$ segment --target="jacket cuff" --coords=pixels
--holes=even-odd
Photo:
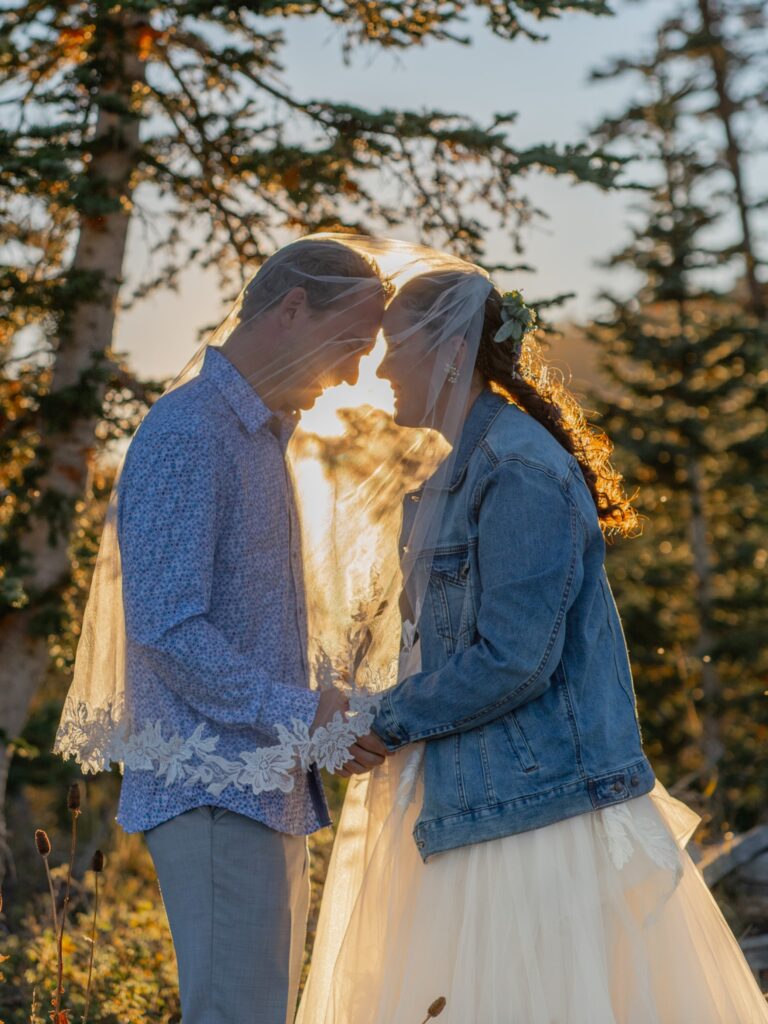
[[[395,716],[392,704],[392,694],[387,692],[382,699],[372,725],[372,731],[380,737],[388,750],[394,751],[408,744],[409,738]]]

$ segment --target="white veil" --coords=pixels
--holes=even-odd
[[[411,402],[395,408],[396,420],[421,423],[421,429],[405,428],[419,472],[409,472],[401,453],[394,452],[386,468],[399,489],[402,502],[370,501],[368,508],[388,521],[379,551],[381,590],[393,594],[400,590],[396,620],[403,625],[397,661],[383,654],[382,663],[389,665],[388,683],[421,671],[419,625],[448,492],[461,451],[462,428],[477,388],[472,379],[492,286],[482,269],[433,253],[422,252],[409,264],[404,264],[393,274],[398,289],[385,314],[384,331],[388,351],[379,372],[401,382],[421,375],[422,387],[405,389],[424,398],[423,408]],[[325,883],[310,972],[296,1024],[345,1024],[365,1020],[395,1020],[391,1004],[371,1003],[370,992],[381,994],[380,980],[384,975],[385,933],[398,935],[414,889],[412,878],[424,866],[410,834],[420,809],[423,742],[402,748],[371,773],[350,779]],[[391,644],[393,630],[374,631],[373,656],[377,644]],[[391,1001],[397,1002],[397,979],[393,978]],[[383,485],[366,481],[379,496]],[[399,571],[395,580],[388,582],[395,565]],[[400,532],[396,559],[392,549]]]
[[[264,688],[263,711],[251,722],[248,746],[235,761],[216,755],[217,722],[205,722],[190,736],[179,736],[172,723],[138,714],[132,698],[132,678],[126,667],[126,636],[119,531],[120,476],[113,489],[82,628],[73,680],[66,699],[54,749],[64,757],[74,757],[86,772],[106,771],[112,763],[206,786],[213,795],[230,784],[257,792],[292,789],[296,772],[314,764],[334,771],[343,765],[350,743],[370,730],[379,692],[397,681],[402,649],[411,650],[409,671],[414,671],[413,628],[402,621],[416,622],[429,576],[430,556],[445,501],[445,486],[470,398],[472,375],[491,283],[482,269],[431,249],[395,240],[328,234],[308,236],[285,247],[268,260],[243,290],[231,312],[167,390],[186,386],[199,372],[209,348],[224,345],[235,336],[258,338],[270,316],[299,289],[306,300],[311,341],[295,357],[287,350],[256,359],[258,370],[246,378],[269,409],[272,396],[293,374],[310,393],[335,382],[335,367],[372,349],[386,308],[404,311],[387,340],[391,357],[407,345],[410,371],[424,379],[424,408],[418,424],[399,425],[384,405],[355,404],[339,411],[340,431],[330,436],[296,429],[287,454],[302,531],[307,607],[308,685],[313,688],[335,685],[348,691],[351,710],[313,733],[299,720],[277,721],[269,713],[269,688]],[[404,536],[400,537],[403,499],[426,482]],[[369,361],[378,359],[385,345],[381,335]]]

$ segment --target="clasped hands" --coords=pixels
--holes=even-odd
[[[373,731],[358,738],[349,749],[349,760],[335,774],[344,777],[363,774],[382,764],[389,752],[379,737]],[[321,692],[316,713],[311,728],[311,733],[320,727],[327,725],[337,712],[344,714],[349,710],[349,702],[344,693],[335,687],[331,687]]]

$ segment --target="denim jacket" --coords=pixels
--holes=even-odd
[[[418,626],[422,670],[386,692],[373,726],[390,750],[425,739],[424,802],[413,833],[423,859],[441,851],[525,831],[644,794],[652,789],[655,777],[642,749],[631,673],[621,624],[604,568],[605,547],[593,500],[576,461],[538,422],[500,396],[486,390],[470,409],[459,446]],[[402,536],[407,536],[420,493],[406,495]]]

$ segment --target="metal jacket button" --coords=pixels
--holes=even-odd
[[[616,792],[621,792],[624,788],[622,783],[620,781],[616,781],[613,786],[613,790]]]

